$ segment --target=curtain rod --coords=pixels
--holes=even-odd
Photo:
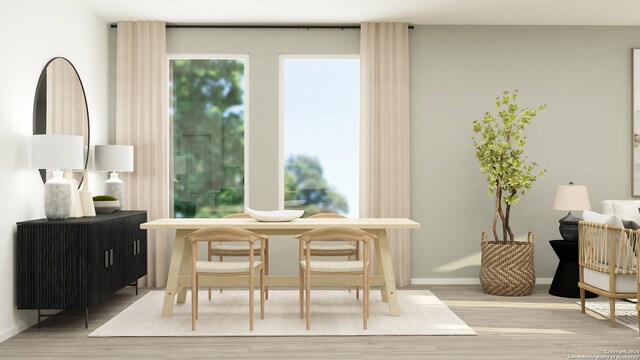
[[[342,30],[347,29],[360,29],[361,25],[203,25],[181,24],[167,24],[165,28],[201,28],[230,29],[308,29],[306,30],[315,29],[338,29]],[[117,24],[111,24],[110,28],[117,28]],[[414,25],[408,25],[408,29],[414,29]]]

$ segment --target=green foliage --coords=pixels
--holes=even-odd
[[[186,174],[177,174],[174,183],[174,212],[176,217],[222,217],[228,214],[243,211],[244,195],[244,63],[238,60],[226,59],[177,59],[171,61],[171,99],[173,123],[173,156],[183,158],[186,164]]]
[[[546,110],[546,104],[538,106],[537,110],[526,107],[521,108],[516,102],[518,90],[511,91],[505,91],[496,100],[497,116],[487,111],[481,121],[475,120],[473,124],[473,130],[475,134],[472,139],[476,152],[475,156],[479,160],[482,173],[487,175],[488,189],[488,195],[494,196],[496,203],[496,211],[494,217],[494,236],[496,241],[498,240],[497,233],[495,229],[498,217],[502,220],[504,235],[509,234],[509,238],[513,242],[513,234],[509,225],[509,218],[511,206],[517,203],[536,180],[538,176],[543,176],[547,171],[543,169],[538,171],[536,162],[529,162],[523,151],[527,141],[527,137],[524,133],[525,128],[540,111]],[[506,212],[502,208],[502,203],[506,204]]]
[[[347,201],[344,196],[334,191],[323,176],[323,171],[322,166],[317,158],[302,154],[300,155],[292,156],[287,159],[285,166],[284,180],[285,184],[285,201],[292,200],[304,200],[305,216],[310,216],[319,213],[329,212],[338,213],[347,213],[349,208]]]
[[[93,197],[93,201],[113,201],[118,200],[118,199],[112,196],[102,195],[98,195],[100,196],[95,196]]]

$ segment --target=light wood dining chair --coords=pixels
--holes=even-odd
[[[249,257],[249,246],[243,243],[239,244],[221,244],[223,243],[214,244],[208,242],[208,261],[212,261],[212,256],[218,256],[220,262],[223,262],[225,256],[236,257]],[[265,275],[269,275],[269,254],[268,239],[264,239],[264,256],[260,256],[260,248],[254,248],[254,256],[259,256],[264,265],[265,271]],[[250,215],[245,213],[238,213],[234,214],[231,214],[224,217],[225,219],[238,218],[250,218]],[[210,286],[208,289],[208,299],[211,300],[212,296],[212,290]],[[268,286],[265,289],[265,298],[268,299]],[[219,290],[221,294],[224,288],[221,286]]]
[[[249,295],[249,308],[250,330],[253,330],[254,320],[254,280],[256,271],[260,272],[260,318],[264,319],[264,276],[265,274],[263,261],[254,261],[254,250],[256,241],[260,241],[260,246],[259,251],[261,258],[264,258],[265,242],[268,236],[259,234],[243,229],[228,227],[212,227],[195,231],[185,236],[185,240],[191,242],[192,248],[192,254],[191,275],[192,281],[191,285],[192,291],[192,330],[195,331],[196,327],[196,320],[198,316],[198,280],[200,276],[219,277],[248,275]],[[212,242],[214,241],[219,243],[232,242],[244,242],[248,243],[249,251],[249,260],[245,262],[224,262],[202,261],[198,260],[198,242]]]
[[[369,266],[369,242],[374,240],[376,236],[360,229],[348,227],[325,227],[315,229],[295,236],[299,241],[299,265],[300,317],[306,316],[306,330],[310,329],[310,305],[311,275],[322,275],[329,276],[336,280],[335,285],[343,285],[346,281],[339,281],[340,276],[361,276],[363,291],[363,327],[366,331],[369,312],[369,280],[368,276]],[[311,247],[313,241],[352,242],[363,242],[363,260],[331,261],[311,261]],[[303,310],[303,301],[305,305]]]
[[[357,242],[337,245],[319,245],[321,244],[311,245],[311,256],[335,257],[338,256],[347,256],[347,260],[351,261],[354,256],[356,260],[360,260],[360,251],[359,242]],[[309,217],[312,218],[346,218],[345,216],[335,213],[317,213]],[[356,299],[359,299],[359,287],[356,287]],[[351,287],[348,287],[348,291],[351,292]]]

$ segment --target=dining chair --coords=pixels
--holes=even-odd
[[[369,312],[369,242],[374,240],[376,236],[360,229],[348,227],[326,227],[317,228],[295,236],[299,241],[299,273],[300,317],[303,318],[303,312],[306,314],[306,329],[310,330],[310,305],[311,275],[329,276],[336,280],[336,285],[345,284],[337,279],[341,276],[361,276],[363,291],[363,326],[366,331]],[[325,242],[323,241],[363,242],[363,260],[332,261],[311,261],[311,254],[312,242]],[[303,302],[305,306],[303,311]]]
[[[360,260],[360,253],[359,242],[354,243],[350,243],[337,245],[311,245],[311,256],[323,256],[328,257],[343,256],[347,256],[347,260],[351,261],[354,256],[356,260]],[[308,218],[346,218],[345,216],[335,213],[319,213],[311,216]],[[359,287],[356,287],[356,299],[359,299]],[[351,292],[351,287],[348,287],[348,291]]]
[[[257,270],[260,274],[260,318],[264,320],[264,281],[265,269],[263,261],[254,261],[255,242],[260,241],[259,253],[262,260],[264,256],[266,235],[257,234],[244,229],[229,227],[212,227],[194,231],[185,237],[185,240],[191,242],[192,250],[191,278],[192,298],[192,330],[195,331],[198,314],[198,281],[200,276],[219,277],[248,275],[249,295],[249,308],[250,328],[252,332],[254,323],[254,278]],[[205,242],[210,243],[215,241],[220,243],[231,242],[247,242],[249,250],[249,261],[241,262],[224,262],[202,261],[198,260],[198,242]]]
[[[615,299],[638,299],[637,249],[640,238],[640,231],[595,222],[579,221],[579,280],[581,311],[585,313],[585,291],[589,291],[598,295],[609,298],[610,310],[610,326],[615,328]]]
[[[246,244],[224,244],[220,243],[216,244],[208,243],[208,261],[212,261],[212,256],[218,256],[220,262],[223,262],[225,256],[238,257],[249,257],[249,246]],[[265,271],[265,275],[269,275],[269,254],[268,239],[265,239],[264,252],[264,257],[260,257],[264,264]],[[250,218],[250,215],[245,213],[238,213],[234,214],[231,214],[224,217],[225,219],[240,218]],[[212,290],[210,286],[208,289],[208,299],[211,300],[212,296]],[[254,248],[254,256],[260,256],[259,248]],[[268,299],[268,286],[265,289],[265,298]],[[221,294],[224,288],[221,286],[219,290]]]

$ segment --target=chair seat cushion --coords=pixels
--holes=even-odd
[[[357,261],[310,261],[310,266],[311,272],[337,273],[358,272],[363,272],[363,261],[359,260]],[[306,261],[302,260],[304,261],[300,261],[300,265],[303,270],[306,270]]]
[[[603,290],[611,292],[609,285],[609,274],[590,269],[584,268],[584,283],[585,283]],[[617,275],[616,278],[615,290],[612,292],[619,293],[636,293],[636,287],[637,275]]]
[[[249,273],[250,263],[248,262],[234,262],[236,261],[222,262],[196,261],[196,272],[215,273]],[[254,261],[254,269],[259,270],[262,266],[262,261]]]

